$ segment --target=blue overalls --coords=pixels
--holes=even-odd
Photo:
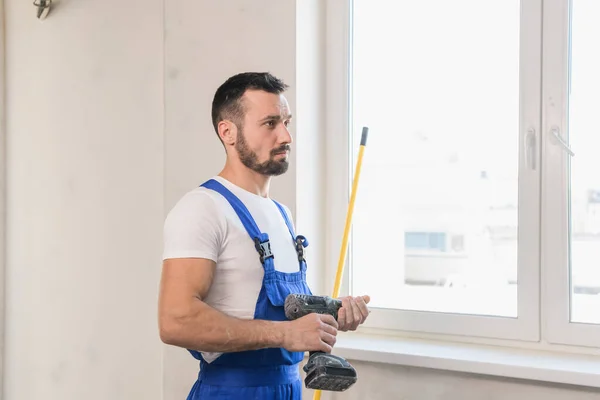
[[[261,400],[301,400],[302,384],[299,372],[299,363],[304,357],[304,352],[290,352],[281,348],[260,349],[260,350],[225,353],[211,363],[204,362],[200,352],[189,350],[192,355],[200,361],[200,372],[197,380],[186,400],[210,399]],[[226,198],[237,214],[254,243],[264,269],[264,278],[255,308],[254,319],[281,321],[286,320],[283,306],[287,295],[291,293],[312,294],[306,282],[306,263],[303,250],[308,244],[305,237],[295,235],[292,225],[284,209],[279,203],[275,202],[287,225],[298,255],[299,271],[294,273],[284,273],[275,270],[268,234],[260,231],[245,205],[232,193],[220,183],[212,179],[201,185],[216,191]]]

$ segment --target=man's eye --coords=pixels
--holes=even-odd
[[[267,121],[266,123],[269,127],[273,127],[275,126],[275,122],[273,121]]]
[[[289,120],[286,120],[284,124],[285,124],[286,127],[289,126],[290,122]]]

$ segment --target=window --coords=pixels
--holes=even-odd
[[[338,248],[352,180],[363,125],[371,129],[361,172],[343,290],[353,294],[371,294],[373,311],[366,326],[388,329],[582,345],[600,345],[600,227],[600,133],[593,122],[594,111],[600,109],[600,59],[595,42],[600,35],[600,3],[596,0],[545,0],[510,0],[493,2],[477,0],[424,0],[418,1],[352,0],[342,7],[340,2],[328,5],[328,31],[330,47],[328,62],[328,131],[334,139],[328,139],[328,196],[331,213],[330,248]],[[332,266],[337,253],[328,255]]]
[[[556,29],[549,29],[543,33],[548,40],[543,49],[547,55],[544,71],[546,89],[543,122],[546,131],[550,133],[544,148],[544,170],[547,174],[543,195],[543,219],[548,221],[547,228],[543,235],[543,252],[546,256],[544,264],[548,271],[546,299],[550,312],[548,319],[549,326],[548,337],[552,342],[575,345],[600,346],[600,294],[600,237],[598,203],[598,192],[600,188],[600,157],[600,138],[594,115],[600,107],[600,100],[597,95],[600,90],[600,59],[596,42],[600,34],[600,27],[596,23],[600,15],[600,2],[592,0],[573,0],[569,2],[553,2],[547,13],[548,24],[556,23]]]

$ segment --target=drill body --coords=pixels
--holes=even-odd
[[[354,384],[357,380],[357,376],[356,371],[351,364],[341,357],[318,351],[310,351],[307,364],[303,368],[306,374],[305,382],[305,386],[310,389],[330,391],[344,391]],[[286,316],[289,320],[295,320],[311,313],[328,314],[332,316],[337,320],[339,310],[342,306],[341,300],[335,299],[328,296],[319,296],[299,294],[291,294],[287,296],[284,307]]]
[[[328,314],[332,316],[337,320],[339,310],[342,306],[342,301],[338,299],[334,299],[328,296],[319,296],[300,294],[291,294],[286,299],[285,306],[284,304],[286,317],[291,320],[295,320],[311,313]]]

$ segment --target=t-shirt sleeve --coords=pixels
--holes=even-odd
[[[206,193],[199,191],[186,194],[170,211],[165,220],[163,234],[163,260],[173,258],[206,258],[216,262],[224,239],[226,227],[224,217],[218,210],[214,200]]]

